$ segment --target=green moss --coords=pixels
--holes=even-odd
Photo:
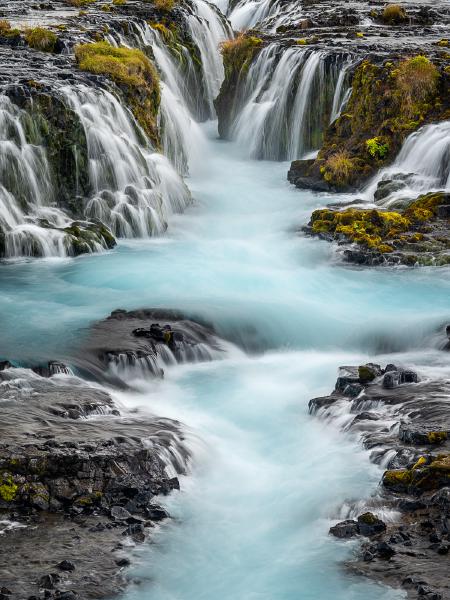
[[[410,471],[406,469],[399,470],[389,470],[384,473],[383,478],[383,484],[387,487],[393,487],[402,486],[406,487],[410,485],[412,481],[412,476]]]
[[[103,496],[102,492],[98,491],[95,491],[90,494],[83,496],[78,497],[73,504],[83,507],[88,507],[93,505],[97,505],[99,503]]]
[[[56,44],[58,39],[57,35],[53,32],[44,28],[36,27],[37,28],[28,29],[25,33],[25,39],[28,45],[33,49],[45,52],[54,52]]]
[[[437,216],[437,208],[445,202],[445,196],[443,192],[433,192],[421,196],[409,205],[404,214],[409,219],[414,222],[422,222],[427,221]]]
[[[121,47],[114,47],[107,42],[103,41],[94,43],[78,45],[75,49],[75,53],[79,68],[83,70],[107,76],[120,86],[131,109],[136,119],[155,145],[159,147],[159,139],[157,127],[157,117],[160,101],[160,90],[159,77],[155,67],[148,57],[140,50]]]
[[[448,435],[446,431],[432,431],[434,432],[429,432],[427,435],[428,440],[430,444],[436,444],[436,445],[444,443],[447,439]]]
[[[388,155],[389,151],[389,146],[388,142],[384,143],[382,137],[377,137],[366,140],[365,144],[368,151],[370,155],[374,158],[382,160]]]
[[[174,9],[175,5],[175,0],[154,0],[155,6],[160,10],[164,12],[170,12]]]
[[[358,370],[358,374],[360,381],[365,383],[373,381],[376,377],[376,376],[373,370],[366,366],[359,366]]]
[[[4,472],[0,479],[0,499],[6,502],[12,502],[16,497],[18,489],[18,485],[14,483],[12,475]]]
[[[385,241],[402,232],[407,231],[412,223],[398,212],[357,209],[348,209],[341,211],[337,211],[329,209],[321,209],[313,212],[310,223],[314,233],[322,233],[326,232],[336,235],[343,235],[351,242],[364,245],[382,252],[392,252],[393,248]]]
[[[12,38],[19,37],[21,33],[19,29],[15,28],[12,28],[11,24],[6,20],[0,20],[0,37]]]
[[[407,136],[430,120],[447,119],[450,110],[449,101],[448,78],[441,77],[438,66],[425,56],[419,55],[395,61],[389,60],[381,65],[365,60],[355,69],[352,81],[352,92],[345,111],[325,132],[323,145],[315,162],[308,170],[312,178],[321,178],[337,191],[357,187],[373,175],[375,171],[397,154]]]
[[[374,514],[370,512],[366,512],[358,517],[358,522],[363,523],[369,525],[373,525],[378,524],[379,520]]]
[[[397,4],[388,4],[384,9],[382,14],[382,18],[383,22],[387,24],[394,25],[402,23],[407,20],[407,15],[405,9],[401,6]]]
[[[69,0],[69,4],[76,7],[87,6],[96,2],[96,0]]]
[[[235,73],[239,73],[243,70],[247,70],[249,65],[262,46],[262,39],[252,35],[242,33],[233,39],[225,41],[221,45],[221,51],[223,58],[225,70],[225,76],[230,77]]]
[[[332,155],[327,159],[322,168],[322,173],[325,181],[334,186],[344,187],[351,180],[353,171],[355,170],[355,163],[350,157],[348,153],[343,150]]]

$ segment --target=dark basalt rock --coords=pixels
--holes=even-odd
[[[346,520],[336,524],[335,526],[331,527],[329,533],[334,536],[343,539],[354,537],[358,535],[366,537],[371,537],[382,533],[386,530],[386,526],[384,522],[370,512],[366,512],[358,517],[357,521],[351,520]]]
[[[177,422],[135,414],[131,417],[116,417],[119,413],[110,395],[73,377],[43,377],[21,367],[0,371],[2,416],[0,424],[0,520],[7,518],[24,527],[5,530],[2,536],[2,556],[8,556],[8,562],[0,561],[0,581],[11,590],[13,597],[27,598],[32,595],[39,595],[39,587],[51,590],[55,598],[67,597],[73,587],[82,598],[111,597],[123,588],[125,580],[121,572],[124,556],[117,556],[124,535],[129,536],[136,542],[144,542],[153,523],[168,517],[167,512],[152,500],[179,488],[178,479],[166,475],[166,465],[180,474],[184,472],[188,455],[182,441],[182,434]],[[95,420],[85,419],[90,414],[98,414]]]
[[[340,406],[335,413],[340,415],[346,402],[354,418],[347,427],[351,431],[358,432],[373,461],[378,463],[388,458],[379,497],[387,507],[401,513],[397,520],[386,524],[371,513],[360,515],[357,520],[344,521],[330,528],[330,534],[343,539],[359,535],[372,537],[371,541],[361,543],[359,558],[348,564],[349,569],[395,587],[401,585],[410,592],[426,597],[450,598],[450,591],[447,564],[450,541],[450,444],[448,438],[450,427],[450,382],[446,380],[421,380],[415,371],[389,364],[370,381],[359,382],[363,391],[355,398],[345,394],[348,377],[353,385],[360,374],[360,367],[341,367],[335,389],[329,397],[310,400],[310,412],[320,412],[324,417],[333,418],[336,403]],[[389,422],[397,422],[398,426],[385,427],[383,416],[384,406],[388,409]],[[396,387],[385,388],[384,381],[388,375],[395,375]]]
[[[346,539],[354,537],[359,534],[358,524],[353,520],[347,520],[340,522],[330,528],[329,533],[337,538]]]
[[[177,362],[189,362],[210,361],[214,355],[220,358],[222,351],[221,341],[217,336],[211,326],[188,319],[180,312],[160,309],[145,309],[130,311],[119,309],[112,312],[108,318],[93,325],[83,347],[78,362],[81,367],[89,370],[95,377],[126,380],[130,374],[152,377],[163,377],[162,367]]]

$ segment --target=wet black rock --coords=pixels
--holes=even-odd
[[[368,512],[363,514],[358,517],[358,530],[361,535],[369,537],[373,536],[386,531],[386,527],[385,523],[371,512]]]
[[[344,539],[361,535],[361,548],[358,560],[347,564],[351,569],[394,587],[401,585],[415,594],[420,593],[427,598],[435,597],[450,598],[450,582],[448,578],[448,555],[450,544],[450,446],[448,437],[450,430],[450,381],[420,377],[416,371],[396,365],[389,364],[370,381],[362,374],[366,381],[362,384],[358,367],[346,366],[341,368],[335,388],[330,396],[310,400],[310,410],[332,420],[335,415],[341,419],[345,409],[354,418],[346,423],[346,429],[359,435],[374,462],[387,464],[388,470],[384,473],[378,501],[394,512],[394,522],[385,523],[376,516],[376,511],[363,514],[356,520],[343,521],[330,529],[331,535]],[[347,386],[359,384],[363,389],[356,398],[346,394]],[[388,375],[395,376],[395,386],[386,388],[383,382]]]
[[[75,564],[72,562],[68,560],[62,560],[57,566],[60,570],[64,571],[71,572],[75,570]]]
[[[92,387],[74,377],[43,377],[29,370],[16,368],[0,371],[2,414],[0,429],[0,519],[8,518],[24,526],[4,531],[2,538],[2,554],[8,557],[8,563],[0,562],[0,579],[12,592],[14,597],[26,598],[38,592],[38,586],[59,593],[55,597],[71,597],[73,587],[82,598],[112,597],[125,584],[112,549],[122,537],[122,531],[135,542],[145,542],[153,522],[169,515],[152,502],[153,498],[167,494],[179,487],[178,478],[167,476],[166,467],[183,474],[189,456],[184,446],[179,424],[169,420],[135,414],[131,417],[116,417],[112,397],[97,387]],[[79,417],[94,412],[98,414],[95,421]],[[72,411],[76,412],[68,426],[67,419]],[[27,411],[22,410],[26,401]]]
[[[84,345],[78,363],[81,368],[88,370],[97,378],[115,380],[126,380],[131,375],[150,377],[161,377],[164,373],[163,367],[178,362],[198,362],[209,361],[216,357],[221,357],[223,352],[222,341],[217,336],[211,326],[188,318],[178,311],[158,309],[143,309],[132,311],[117,309],[106,319],[94,324]]]
[[[346,539],[354,537],[359,533],[358,525],[356,521],[352,520],[346,520],[341,522],[340,522],[330,528],[329,533],[337,538]]]

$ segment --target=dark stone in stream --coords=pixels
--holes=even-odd
[[[363,514],[358,517],[358,530],[361,535],[369,537],[376,535],[385,531],[386,527],[385,523],[371,512],[368,512]]]
[[[346,539],[354,537],[359,534],[358,525],[355,520],[347,520],[340,522],[330,528],[329,533],[337,538]]]
[[[75,570],[75,566],[73,562],[66,560],[62,560],[57,566],[60,570],[64,571],[71,572]]]
[[[119,309],[112,312],[109,317],[93,325],[76,362],[79,367],[90,372],[96,377],[102,379],[110,379],[116,383],[119,378],[125,381],[134,373],[141,376],[158,377],[164,376],[160,364],[169,365],[175,363],[210,361],[215,354],[220,355],[223,351],[222,340],[216,335],[211,325],[186,318],[182,313],[173,310],[153,309],[144,309],[129,311]]]

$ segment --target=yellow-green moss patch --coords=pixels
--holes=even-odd
[[[18,485],[14,483],[12,475],[5,472],[0,478],[0,499],[6,502],[12,502],[16,497],[18,489]]]
[[[106,41],[78,45],[75,49],[75,55],[80,69],[94,73],[105,75],[118,84],[124,93],[126,100],[138,122],[157,147],[159,143],[159,139],[156,121],[160,102],[160,92],[159,77],[155,67],[148,57],[141,50],[122,47],[114,47]]]
[[[25,35],[25,39],[28,45],[33,49],[45,52],[54,52],[56,44],[58,40],[57,35],[53,32],[47,29],[39,27],[26,30]]]

